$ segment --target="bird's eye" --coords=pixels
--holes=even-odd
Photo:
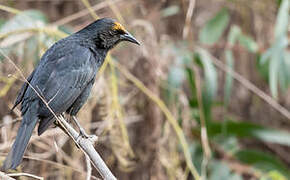
[[[119,30],[121,29],[117,30],[117,33],[121,35],[126,33],[125,32],[124,30]]]

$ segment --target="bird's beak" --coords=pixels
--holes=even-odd
[[[128,41],[134,43],[138,45],[140,45],[140,42],[128,32],[124,33],[126,34],[121,35],[121,40],[126,41]]]

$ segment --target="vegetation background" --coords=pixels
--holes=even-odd
[[[143,44],[139,47],[124,43],[115,48],[107,59],[105,66],[99,73],[89,101],[79,113],[82,125],[88,132],[99,135],[99,141],[95,146],[114,174],[120,179],[193,179],[228,180],[253,179],[270,180],[285,180],[290,178],[290,91],[288,87],[290,83],[289,18],[289,0],[106,0],[0,0],[0,7],[0,138],[0,160],[2,162],[12,143],[21,120],[19,110],[9,112],[23,81],[21,74],[11,62],[15,63],[26,78],[38,62],[42,54],[56,41],[82,28],[98,17],[115,17]],[[85,179],[88,172],[84,155],[66,135],[59,128],[52,128],[41,136],[33,135],[24,160],[16,172],[24,172],[48,179]],[[97,171],[93,169],[92,180],[100,177]],[[30,179],[22,176],[18,179]]]

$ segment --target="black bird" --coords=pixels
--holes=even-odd
[[[139,43],[121,24],[114,20],[109,18],[102,18],[94,22],[83,29],[57,42],[51,47],[46,52],[42,57],[38,65],[27,79],[29,83],[24,83],[19,93],[13,108],[21,102],[21,112],[23,118],[14,143],[11,150],[6,158],[2,167],[3,172],[9,169],[14,169],[20,164],[29,140],[38,121],[39,122],[38,131],[39,136],[56,120],[54,116],[44,103],[42,99],[46,101],[55,114],[59,115],[66,112],[76,120],[75,116],[87,100],[95,80],[96,74],[100,68],[109,50],[122,41],[128,41],[139,45]],[[80,127],[80,135],[87,136]]]

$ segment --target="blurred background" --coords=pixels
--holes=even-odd
[[[32,71],[44,52],[56,41],[84,27],[99,17],[113,17],[126,27],[141,43],[139,47],[123,42],[115,48],[108,57],[103,69],[99,73],[90,98],[78,115],[82,125],[89,133],[98,135],[99,139],[95,147],[114,174],[120,179],[162,179],[185,179],[238,180],[246,179],[277,180],[285,180],[290,178],[290,85],[289,16],[289,0],[106,0],[1,0],[0,7],[0,152],[2,163],[14,139],[21,120],[19,110],[9,112],[23,82],[22,72],[26,78]],[[15,172],[25,172],[49,179],[86,179],[88,171],[84,156],[71,139],[58,128],[52,128],[39,137],[35,131],[22,164]],[[91,180],[101,178],[93,167]],[[15,68],[12,62],[20,69],[21,73]],[[30,179],[25,176],[18,179]]]

